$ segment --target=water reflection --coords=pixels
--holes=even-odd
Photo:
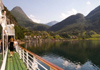
[[[57,42],[41,43],[37,43],[37,45],[33,45],[35,44],[33,42],[31,46],[30,44],[30,47],[27,45],[28,46],[27,49],[41,56],[45,59],[65,69],[66,70],[100,70],[99,66],[100,68],[100,41],[68,41],[66,42]]]

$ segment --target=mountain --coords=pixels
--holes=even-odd
[[[50,31],[58,31],[66,28],[66,30],[64,31],[71,30],[74,28],[76,28],[80,25],[84,25],[83,24],[85,21],[84,15],[83,15],[79,13],[78,14],[70,16],[62,21],[56,24],[49,28]],[[80,30],[82,27],[79,27]]]
[[[86,17],[86,19],[94,19],[96,17],[97,18],[100,14],[100,6],[97,7],[89,13]]]
[[[93,10],[86,16],[85,16],[80,13],[76,14],[77,15],[72,15],[60,22],[54,25],[47,30],[51,31],[54,31],[59,33],[63,32],[72,33],[77,33],[85,31],[91,31],[92,30],[98,33],[100,33],[100,6],[99,6]]]
[[[56,21],[53,21],[49,22],[45,25],[52,26],[54,25],[59,22]]]
[[[44,30],[48,30],[46,29],[50,27],[48,26],[43,24],[39,24],[35,22],[34,22],[30,19],[28,17],[21,8],[17,6],[18,7],[14,7],[11,11],[12,15],[15,17],[16,17],[17,20],[19,24],[23,27],[27,28],[31,30],[40,30],[38,31]]]
[[[88,24],[92,26],[87,27],[88,30],[93,30],[97,32],[100,32],[100,6],[97,7],[93,10],[85,17],[87,21]]]

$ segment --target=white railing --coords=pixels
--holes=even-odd
[[[5,70],[7,58],[8,50],[8,48],[6,48],[4,57],[2,62],[1,69],[0,70]]]
[[[63,70],[63,69],[57,66],[46,60],[35,54],[20,46],[17,46],[16,50],[19,54],[21,60],[22,59],[25,64],[26,64],[27,68],[27,69],[32,70]],[[49,69],[44,66],[42,65],[44,64],[39,63],[41,62],[48,66],[49,68]],[[42,69],[40,69],[41,66]]]
[[[2,35],[2,40],[3,38],[2,43],[2,50],[1,48],[2,52],[3,53],[1,53],[3,58],[2,61],[0,70],[5,70],[7,58],[8,52],[8,41],[7,43],[8,39],[7,35]]]

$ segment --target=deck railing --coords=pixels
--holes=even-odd
[[[4,53],[4,58],[3,58],[0,70],[5,70],[7,57],[8,49],[7,47],[4,51],[5,55]]]
[[[28,69],[30,70],[65,70],[40,57],[40,56],[37,55],[20,46],[16,47],[16,50],[19,54],[20,55],[20,59],[22,59],[24,63],[25,63]],[[49,67],[49,69],[46,66],[43,66],[43,64],[42,63],[43,63]],[[39,68],[41,67],[42,69]],[[43,62],[41,63],[41,62]]]

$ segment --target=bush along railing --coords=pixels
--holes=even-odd
[[[20,46],[19,47],[18,45],[16,50],[19,54],[20,56],[20,60],[21,58],[26,65],[27,67],[27,69],[31,70],[65,70],[57,66],[46,60],[35,54]],[[45,63],[46,66],[44,66]],[[48,67],[49,67],[49,68],[48,69]],[[41,69],[41,68],[42,68],[43,69]]]

